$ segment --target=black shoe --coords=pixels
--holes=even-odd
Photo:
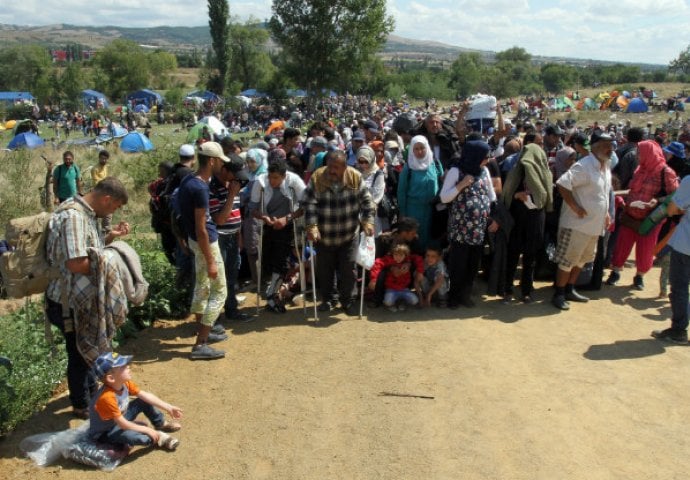
[[[589,301],[589,298],[580,294],[573,288],[570,292],[566,292],[565,297],[564,295],[565,300],[570,301],[585,303]]]
[[[343,309],[347,316],[358,316],[359,314],[359,306],[357,302],[351,302],[347,304],[342,306]]]
[[[530,304],[534,303],[534,300],[532,296],[530,295],[524,295],[522,298],[522,302],[525,304]]]
[[[317,308],[317,310],[321,312],[329,312],[333,309],[333,305],[328,301],[323,301]]]
[[[640,275],[635,275],[633,279],[633,285],[636,290],[640,291],[644,290],[644,284],[643,277]]]
[[[657,339],[670,341],[677,344],[686,345],[688,342],[687,330],[678,331],[670,328],[663,330],[656,330],[652,331],[651,336]]]
[[[207,343],[208,341],[209,345],[211,343],[216,343],[224,341],[228,339],[228,335],[225,333],[219,334],[211,332],[208,335]]]
[[[240,322],[244,323],[253,321],[254,317],[245,313],[238,311],[233,312],[225,314],[225,318],[230,321]]]
[[[470,297],[465,297],[460,300],[460,305],[461,305],[467,308],[473,308],[477,305],[476,304]]]
[[[616,271],[612,270],[608,278],[605,283],[610,286],[616,285],[620,279],[620,273]]]
[[[570,306],[568,302],[566,300],[564,295],[554,295],[551,302],[557,308],[561,310],[569,310]]]

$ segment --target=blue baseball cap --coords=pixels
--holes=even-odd
[[[93,367],[94,372],[97,378],[101,379],[114,368],[124,366],[130,363],[133,357],[130,355],[120,355],[115,352],[108,352],[100,355],[96,360]]]

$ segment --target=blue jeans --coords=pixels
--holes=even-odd
[[[387,289],[385,293],[383,302],[385,306],[391,306],[395,305],[399,301],[403,301],[409,305],[415,305],[420,301],[415,293],[408,289],[401,290],[397,290]]]
[[[669,278],[671,287],[670,297],[672,310],[672,329],[676,331],[685,331],[688,327],[688,301],[689,295],[688,291],[690,283],[690,256],[684,254],[672,249],[671,254]]]
[[[223,260],[226,280],[227,296],[225,303],[225,311],[226,315],[231,315],[237,312],[238,306],[236,298],[236,287],[240,263],[240,254],[238,246],[238,233],[232,234],[222,234],[218,236],[218,241],[221,254]]]
[[[132,430],[124,430],[117,426],[95,439],[104,443],[119,445],[126,445],[130,446],[139,445],[148,446],[152,445],[152,439],[148,435]],[[128,421],[134,421],[139,414],[143,413],[156,429],[163,425],[165,420],[163,413],[156,409],[153,405],[149,404],[138,398],[130,402],[126,411],[123,415]]]

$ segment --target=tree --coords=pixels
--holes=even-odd
[[[148,54],[148,60],[149,72],[154,82],[154,88],[164,89],[168,89],[171,84],[170,74],[174,72],[177,68],[177,60],[175,55],[161,50],[156,51]]]
[[[690,73],[690,44],[686,49],[681,52],[677,58],[671,61],[669,65],[669,69],[671,72],[678,73],[686,74]]]
[[[485,67],[485,63],[482,59],[480,54],[475,52],[470,52],[466,53],[461,53],[451,66],[450,73],[449,87],[455,90],[461,97],[466,97],[478,92],[482,78],[482,71]]]
[[[17,46],[0,49],[0,85],[0,91],[30,91],[36,98],[46,99],[52,95],[53,87],[51,83],[52,60],[47,50],[39,45],[19,45]]]
[[[228,44],[230,34],[229,19],[229,9],[228,0],[208,0],[209,27],[212,40],[212,47],[215,54],[214,59],[214,63],[218,73],[209,79],[208,89],[220,95],[224,95],[230,57],[229,53]]]
[[[268,54],[264,49],[269,37],[268,31],[260,26],[256,20],[251,19],[244,23],[230,23],[230,50],[233,61],[233,68],[230,73],[230,78],[238,82],[242,90],[252,88],[263,89],[270,80],[274,71],[274,67]]]
[[[86,84],[84,73],[79,63],[75,62],[70,62],[65,68],[60,77],[59,81],[61,96],[60,100],[66,105],[71,108],[81,108],[80,101],[81,93],[84,89]]]
[[[577,79],[577,71],[574,67],[566,65],[551,63],[549,63],[542,66],[541,71],[541,79],[546,91],[554,93],[560,93],[568,88],[572,88]]]
[[[386,14],[386,0],[343,0],[336,2],[329,0],[273,0],[273,14],[269,22],[269,27],[274,38],[282,47],[286,61],[287,72],[297,85],[307,89],[311,94],[318,93],[325,88],[341,91],[348,90],[353,79],[358,77],[377,51],[381,49],[394,26],[394,19]]]
[[[100,72],[94,77],[105,84],[97,84],[96,87],[114,100],[121,99],[129,92],[148,86],[149,72],[148,57],[143,49],[134,42],[129,40],[117,39],[104,47],[95,58],[95,65]]]

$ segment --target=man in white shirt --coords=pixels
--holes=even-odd
[[[591,154],[581,159],[559,178],[557,185],[564,202],[561,211],[555,262],[559,265],[556,278],[556,291],[552,300],[553,305],[562,310],[567,310],[571,307],[567,301],[586,302],[590,300],[576,292],[574,285],[584,264],[594,260],[598,238],[609,225],[611,220],[609,214],[609,192],[611,188],[611,176],[609,164],[613,149],[611,136],[595,130],[590,140]]]

